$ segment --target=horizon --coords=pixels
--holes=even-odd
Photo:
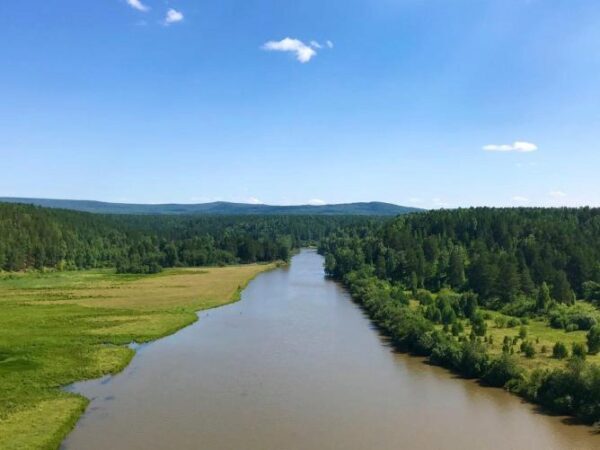
[[[10,199],[10,203],[15,203],[14,200],[34,201],[85,202],[118,205],[162,206],[192,206],[216,204],[224,204],[250,206],[281,207],[317,207],[340,206],[362,204],[376,204],[393,206],[421,211],[449,210],[460,209],[483,208],[501,209],[520,208],[534,208],[549,209],[556,208],[560,209],[565,208],[600,208],[600,206],[584,205],[567,206],[565,205],[522,205],[500,206],[479,205],[475,206],[465,206],[426,208],[405,204],[392,203],[378,200],[356,201],[351,201],[340,203],[308,203],[286,204],[240,202],[221,200],[210,201],[206,202],[186,203],[173,202],[157,203],[131,202],[117,202],[93,199],[63,198],[27,197],[16,197],[0,196],[0,204]]]
[[[427,1],[408,0],[375,2],[371,0],[285,2],[258,0],[251,5],[234,0],[207,2],[140,0],[112,0],[89,5],[75,0],[65,0],[59,6],[36,0],[26,3],[0,5],[0,32],[3,69],[0,75],[0,196],[56,199],[93,198],[112,203],[161,204],[235,203],[279,205],[338,204],[375,201],[418,208],[600,206],[600,191],[597,119],[600,89],[596,74],[600,68],[600,3],[587,0],[574,0],[567,4],[537,0]]]

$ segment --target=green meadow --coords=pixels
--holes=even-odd
[[[110,270],[16,273],[0,274],[0,449],[56,449],[83,412],[88,402],[84,397],[62,391],[62,387],[76,381],[117,373],[129,363],[135,352],[126,346],[132,342],[146,342],[171,334],[197,320],[196,311],[216,307],[237,300],[243,287],[260,272],[274,268],[273,264],[253,264],[218,268],[188,269],[169,269],[157,275],[117,275]]]

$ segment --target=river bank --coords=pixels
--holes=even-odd
[[[313,251],[303,251],[292,259],[291,266],[259,275],[243,292],[240,302],[202,313],[199,322],[165,338],[142,347],[127,369],[115,377],[75,384],[73,390],[93,399],[89,409],[63,444],[66,450],[196,448],[200,444],[209,449],[315,449],[414,448],[499,449],[528,448],[552,449],[597,448],[597,439],[587,427],[567,426],[558,418],[537,414],[533,408],[500,389],[483,389],[473,381],[458,379],[443,369],[423,364],[423,360],[394,352],[342,286],[324,278],[323,259]]]
[[[172,334],[197,320],[197,311],[213,308],[238,300],[243,287],[259,273],[274,268],[274,264],[195,269],[171,269],[155,276],[117,275],[108,270],[40,273],[12,273],[0,275],[0,449],[56,449],[84,411],[89,401],[85,397],[62,391],[61,387],[77,381],[118,373],[129,364],[136,351],[126,345],[132,342],[147,342]]]

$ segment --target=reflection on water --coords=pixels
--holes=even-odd
[[[293,449],[569,449],[600,448],[600,437],[592,435],[589,428],[564,425],[559,419],[534,413],[531,407],[501,390],[481,388],[471,381],[460,380],[441,369],[428,366],[419,359],[396,354],[388,347],[341,286],[323,278],[322,257],[308,250],[294,257],[290,267],[259,275],[244,292],[240,302],[201,314],[200,321],[172,336],[141,347],[130,366],[117,377],[77,384],[71,388],[93,399],[90,408],[63,446],[67,449],[229,449],[271,450]]]

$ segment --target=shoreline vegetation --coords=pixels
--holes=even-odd
[[[575,209],[509,209],[474,208],[466,210],[436,211],[397,218],[379,226],[342,229],[324,240],[319,249],[326,259],[326,273],[346,286],[374,323],[398,350],[426,357],[433,364],[444,367],[466,378],[478,379],[490,386],[503,388],[541,407],[544,412],[572,417],[583,423],[597,426],[600,422],[600,241],[600,210],[587,208]]]
[[[0,419],[0,449],[56,449],[84,412],[90,400],[79,395],[66,392],[62,388],[73,383],[121,372],[136,354],[128,345],[133,342],[146,343],[170,335],[198,320],[198,312],[238,301],[246,285],[261,273],[282,266],[284,262],[232,266],[170,269],[154,275],[115,274],[113,270],[96,270],[61,272],[0,273]]]

